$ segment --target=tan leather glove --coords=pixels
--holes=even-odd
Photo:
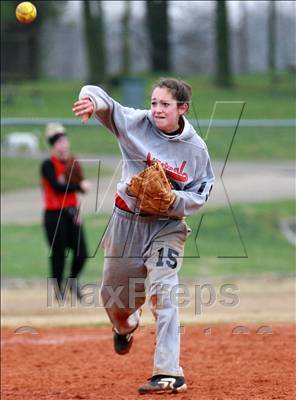
[[[176,196],[172,191],[172,187],[167,177],[163,168],[160,163],[156,162],[151,166],[146,168],[140,174],[133,176],[130,183],[128,186],[128,192],[138,199],[137,204],[137,208],[139,212],[156,215],[165,215],[175,200]]]

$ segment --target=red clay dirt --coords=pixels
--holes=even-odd
[[[295,373],[295,325],[270,325],[273,333],[265,334],[256,333],[260,325],[246,326],[250,333],[233,334],[234,325],[184,326],[182,337],[182,365],[184,369],[189,390],[185,394],[171,395],[137,395],[137,387],[145,382],[151,373],[155,335],[152,327],[141,328],[136,334],[134,343],[130,353],[122,357],[113,352],[111,329],[107,327],[40,329],[37,334],[27,333],[20,334],[8,329],[2,330],[2,386],[1,399],[17,400],[70,399],[96,400],[101,399],[124,400],[141,399],[146,400],[160,398],[166,399],[229,400],[291,400],[296,398]]]

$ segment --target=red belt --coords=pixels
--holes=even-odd
[[[115,201],[115,205],[119,208],[125,211],[132,213],[133,212],[129,209],[127,205],[121,197],[117,194],[116,193]]]
[[[128,207],[127,205],[121,197],[117,194],[116,193],[115,202],[115,206],[122,210],[123,210],[132,214],[135,214],[135,212],[131,211]],[[144,216],[154,216],[151,214],[140,213],[137,215]]]
[[[122,198],[117,194],[116,193],[115,202],[115,206],[120,209],[132,214],[136,214],[136,213],[130,210]],[[137,212],[137,215],[145,217],[149,217],[154,216],[154,217],[157,215],[141,213],[138,214]],[[164,216],[165,219],[178,220],[182,220],[182,218],[176,217],[166,217]],[[160,218],[162,217],[160,216],[159,216]]]

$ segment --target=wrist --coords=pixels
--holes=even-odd
[[[92,112],[90,114],[89,112],[89,117],[93,116],[93,115],[96,111],[97,110],[97,106],[95,100],[90,97],[88,97],[93,106]]]

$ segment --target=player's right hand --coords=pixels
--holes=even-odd
[[[82,192],[85,193],[89,192],[91,188],[91,183],[90,181],[85,179],[86,180],[82,180],[80,183],[80,187]]]
[[[72,110],[75,114],[75,116],[82,117],[82,123],[86,123],[94,111],[94,106],[92,102],[88,97],[85,97],[75,102],[73,106]]]

